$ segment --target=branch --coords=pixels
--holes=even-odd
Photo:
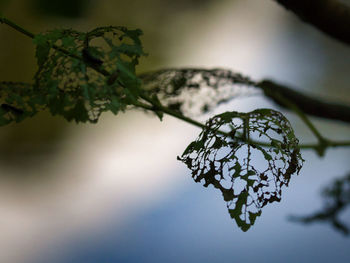
[[[0,16],[0,22],[1,24],[5,24],[11,27],[17,31],[31,38],[34,38],[35,36],[34,34],[30,32],[18,25],[12,21],[7,19],[7,18]]]
[[[327,119],[337,120],[345,122],[350,124],[350,106],[330,102],[323,100],[318,99],[302,93],[290,88],[283,85],[278,84],[269,80],[264,80],[261,82],[257,83],[257,87],[261,88],[264,92],[266,96],[273,100],[277,104],[285,108],[290,108],[284,102],[279,99],[279,95],[287,99],[294,104],[304,113],[310,115]]]
[[[245,85],[262,89],[267,97],[271,98],[276,103],[288,109],[297,107],[301,111],[307,114],[329,119],[340,120],[350,123],[350,106],[341,105],[330,103],[315,99],[286,87],[267,80],[258,83],[253,81],[238,74],[234,74],[226,70],[222,72],[227,74],[220,75],[219,78],[235,84]],[[164,107],[158,100],[148,96],[148,94],[145,90],[140,94],[140,98],[150,104],[145,104],[139,101],[131,103],[136,107],[155,112],[161,118],[161,113],[167,114],[198,127],[202,128],[206,126],[173,110],[168,107]],[[314,132],[317,136],[322,139],[318,144],[309,144],[299,145],[303,149],[317,149],[321,147],[325,148],[332,147],[337,147],[350,146],[350,141],[337,141],[323,140],[316,130]],[[35,38],[35,35],[7,19],[0,16],[0,23],[3,23],[13,28],[17,31],[31,38]],[[112,77],[114,73],[110,73],[105,69],[94,63],[89,63],[88,66],[108,78]],[[53,45],[52,47],[66,55],[86,62],[84,58],[74,54],[60,47]],[[217,74],[211,75],[211,70],[206,70],[205,73],[209,74],[204,78],[208,86],[212,86],[216,89],[219,82],[210,83],[210,77],[214,77],[218,78]],[[179,71],[185,74],[188,70],[193,73],[203,73],[203,70],[197,69],[187,69]],[[264,147],[269,147],[273,146],[262,142],[258,142],[248,141]],[[215,132],[229,136],[227,132],[218,130]],[[246,141],[245,137],[238,136],[237,139]],[[221,70],[217,68],[214,73],[220,73]],[[193,86],[198,87],[193,83],[189,83]],[[186,77],[191,79],[191,76]],[[122,83],[119,84],[123,87]],[[326,143],[323,145],[320,143]],[[228,97],[225,101],[229,99]]]
[[[301,19],[305,22],[310,24],[314,26],[328,35],[346,44],[350,45],[350,7],[346,4],[336,0],[275,0],[280,4],[297,15]]]
[[[19,32],[33,39],[37,36],[33,33],[29,31],[18,25],[12,21],[4,17],[0,16],[0,24],[5,24],[9,26]],[[49,45],[53,48],[57,50],[70,57],[75,58],[79,60],[84,60],[84,58],[72,53],[67,50],[60,47],[54,44],[55,45]],[[92,63],[87,63],[87,66],[91,68],[105,76],[107,76],[111,75],[111,74],[97,65],[96,65]]]
[[[307,224],[312,223],[319,221],[327,222],[331,224],[335,229],[341,232],[345,235],[350,235],[350,228],[339,220],[340,214],[349,207],[350,203],[350,173],[346,176],[335,180],[328,186],[323,190],[322,194],[325,199],[324,202],[324,207],[323,209],[308,216],[292,216],[289,218],[293,221],[299,222]]]

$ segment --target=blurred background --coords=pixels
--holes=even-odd
[[[292,179],[289,189],[284,189],[282,201],[265,207],[261,216],[247,233],[243,233],[230,218],[220,192],[193,182],[188,169],[175,159],[199,133],[199,129],[169,117],[160,122],[157,118],[137,111],[117,115],[104,114],[97,125],[68,123],[61,118],[43,113],[27,121],[0,128],[0,263],[51,263],[163,262],[350,262],[350,240],[326,224],[301,225],[286,219],[290,215],[310,214],[323,206],[319,193],[321,188],[349,172],[349,148],[329,150],[324,158],[320,158],[312,152],[304,151],[305,164],[299,176]],[[305,24],[270,0],[128,0],[1,0],[0,13],[35,33],[58,27],[63,27],[86,31],[105,25],[123,25],[144,30],[143,45],[149,56],[143,59],[138,68],[140,72],[167,67],[225,67],[257,79],[270,78],[317,96],[344,103],[350,104],[349,88],[350,49]],[[4,25],[0,25],[0,81],[31,81],[36,70],[35,51],[31,40]],[[350,126],[341,123],[314,119],[316,126],[330,139],[349,139]],[[258,107],[275,107],[263,98],[239,98],[219,109],[249,111]],[[286,113],[302,143],[315,141],[310,133],[296,117]],[[350,224],[350,210],[342,214],[341,220]]]

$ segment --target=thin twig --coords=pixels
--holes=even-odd
[[[11,21],[8,19],[4,17],[0,17],[0,23],[5,24],[11,27],[17,31],[31,38],[34,38],[35,36],[36,35],[18,25],[12,21]]]
[[[144,100],[150,104],[146,104],[139,101],[133,103],[134,106],[150,111],[157,112],[161,112],[203,129],[208,127],[208,126],[183,115],[164,106],[156,102],[146,94],[144,92],[140,97]],[[0,23],[6,24],[14,29],[19,32],[31,38],[35,38],[35,34],[32,33],[6,18],[0,16]],[[335,147],[350,146],[350,141],[338,141],[338,142],[326,140],[327,142],[326,147]],[[52,47],[70,57],[84,61],[83,57],[73,54],[66,50],[60,47],[53,45]],[[102,67],[92,64],[88,66],[101,74],[108,77],[112,75]],[[302,149],[316,149],[320,147],[320,143],[316,144],[303,144],[299,146]],[[264,147],[273,147],[268,143],[250,140],[249,143],[255,144]],[[306,121],[307,125],[312,129],[315,135],[319,138],[323,138],[316,129],[314,129],[312,124]],[[230,136],[230,134],[226,132],[218,130],[216,132],[226,136]],[[261,83],[258,83],[254,86],[262,88]],[[244,137],[240,138],[239,135],[236,139],[244,141]]]

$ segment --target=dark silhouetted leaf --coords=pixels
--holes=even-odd
[[[182,69],[166,69],[139,75],[143,82],[143,89],[148,91],[151,94],[157,94],[162,104],[187,116],[197,116],[212,110],[217,106],[241,95],[248,96],[254,94],[258,94],[260,91],[254,87],[255,83],[238,73],[223,69],[180,68]]]
[[[247,231],[261,213],[261,209],[269,203],[281,200],[281,190],[283,186],[288,186],[292,174],[299,173],[303,160],[299,152],[298,141],[288,120],[279,112],[267,109],[260,109],[248,113],[226,112],[210,119],[196,141],[192,142],[179,159],[185,163],[192,172],[192,176],[196,182],[202,182],[205,187],[212,185],[221,191],[226,202],[229,213],[243,231]]]
[[[75,31],[70,29],[54,30],[35,36],[34,43],[38,44],[36,53],[39,68],[35,76],[34,92],[43,96],[51,113],[63,116],[64,118],[78,122],[96,122],[102,112],[109,110],[116,114],[130,104],[136,101],[140,92],[140,81],[135,74],[135,67],[138,63],[139,56],[144,55],[139,37],[143,33],[139,30],[129,30],[124,27],[99,27],[87,33]],[[107,72],[107,75],[100,72]]]
[[[0,82],[0,126],[8,124],[12,122],[19,122],[25,119],[25,118],[34,116],[37,112],[42,110],[45,108],[43,98],[40,98],[40,94],[36,94],[33,92],[33,88],[30,84],[19,82]]]
[[[98,27],[87,33],[80,32],[69,29],[56,29],[35,36],[33,41],[36,46],[36,55],[38,66],[34,79],[34,84],[6,82],[0,82],[0,125],[5,125],[14,121],[18,122],[48,108],[52,115],[60,115],[69,121],[73,120],[77,122],[96,122],[103,111],[110,111],[116,115],[120,110],[125,110],[127,106],[136,102],[140,94],[140,86],[141,82],[135,73],[135,68],[141,55],[145,55],[142,49],[141,42],[139,38],[142,33],[140,30],[130,30],[124,27]]]

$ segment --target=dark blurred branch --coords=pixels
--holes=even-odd
[[[313,215],[307,216],[291,216],[288,218],[292,221],[298,222],[306,224],[309,224],[317,222],[326,222],[330,223],[331,226],[345,235],[349,235],[349,228],[342,222],[337,218],[338,214],[346,208],[347,204],[345,204],[341,202],[339,202],[332,207],[326,208],[322,211],[314,213]]]
[[[350,7],[346,4],[336,0],[274,0],[276,1],[287,9],[291,11],[304,21],[314,26],[325,33],[349,45],[350,43]]]
[[[350,124],[350,105],[344,105],[336,103],[329,102],[325,100],[318,99],[308,95],[302,93],[293,89],[268,80],[264,80],[261,82],[257,83],[257,87],[261,88],[264,92],[266,96],[282,107],[289,108],[284,102],[279,99],[280,95],[281,96],[287,99],[295,105],[304,113],[308,115],[329,119],[342,121]]]
[[[324,222],[328,223],[336,229],[345,235],[349,235],[349,227],[345,224],[339,220],[339,215],[345,210],[349,208],[350,202],[350,174],[344,177],[336,179],[323,190],[323,196],[325,200],[325,204],[323,209],[310,215],[306,216],[291,216],[290,220],[303,223],[308,224],[316,222]]]

